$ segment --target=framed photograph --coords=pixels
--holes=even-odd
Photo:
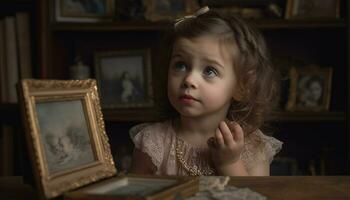
[[[297,68],[293,67],[290,71],[290,79],[291,79],[289,92],[289,96],[286,109],[290,111],[326,111],[329,109],[329,105],[331,96],[331,92],[332,68],[321,68],[315,65],[311,65],[303,68]]]
[[[201,5],[213,6],[214,7],[230,6],[249,7],[255,7],[266,6],[271,3],[271,0],[201,0]]]
[[[69,190],[75,189],[98,180],[115,175],[116,171],[106,133],[98,95],[96,81],[91,79],[83,80],[71,80],[67,81],[59,80],[28,80],[21,80],[21,103],[23,120],[26,128],[26,136],[29,150],[37,185],[43,198],[46,199],[56,197]]]
[[[330,19],[339,18],[340,0],[288,0],[287,3],[286,11],[285,16],[286,19],[311,19],[328,18]]]
[[[154,21],[169,20],[173,20],[179,17],[183,17],[185,15],[189,14],[193,14],[199,7],[198,1],[196,0],[144,0],[144,7],[146,8],[145,17],[147,20]]]
[[[112,109],[117,108],[131,108],[152,107],[154,103],[153,95],[150,50],[146,49],[142,49],[140,50],[106,52],[100,52],[95,54],[95,66],[96,78],[98,82],[99,89],[101,96],[102,108]]]
[[[87,200],[111,199],[122,200],[132,199],[143,200],[150,199],[154,200],[173,199],[183,199],[196,193],[199,189],[199,177],[187,177],[165,176],[144,176],[128,175],[109,179],[101,182],[67,194],[65,197],[74,200],[82,199]]]
[[[54,0],[54,9],[56,21],[61,22],[95,22],[107,20],[111,20],[114,15],[114,0]]]

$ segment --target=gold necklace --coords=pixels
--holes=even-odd
[[[183,152],[181,151],[179,143],[178,138],[176,138],[176,149],[175,147],[176,156],[177,160],[185,170],[191,176],[197,176],[206,175],[204,176],[213,175],[214,173],[214,172],[210,167],[207,169],[201,169],[196,165],[194,165],[190,167],[184,159],[183,156]]]

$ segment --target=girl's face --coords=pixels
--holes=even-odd
[[[310,88],[309,89],[311,94],[311,98],[313,101],[317,101],[321,98],[322,92],[322,88],[321,84],[317,81],[315,81],[310,84]]]
[[[174,45],[169,68],[168,77],[168,98],[173,106],[182,116],[191,117],[197,117],[211,115],[226,116],[229,107],[232,99],[236,82],[236,76],[233,69],[232,50],[228,48],[220,42],[218,38],[211,36],[202,36],[202,37],[190,39],[182,38],[178,39]]]

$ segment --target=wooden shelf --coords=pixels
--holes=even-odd
[[[102,32],[111,31],[160,31],[169,30],[173,27],[173,23],[163,21],[163,22],[136,21],[131,21],[129,22],[111,22],[89,23],[82,23],[56,22],[51,24],[50,29],[53,31],[77,31],[81,32],[88,31],[104,31]],[[340,19],[336,20],[291,20],[275,19],[273,20],[251,20],[250,22],[259,28],[264,29],[301,29],[324,28],[346,28],[346,22]]]
[[[168,22],[160,22],[138,21],[134,21],[132,22],[110,22],[88,23],[72,23],[64,22],[54,23],[50,25],[51,30],[56,31],[104,31],[102,32],[111,31],[156,31],[169,30],[172,28],[172,24]]]
[[[32,0],[1,0],[1,3],[4,4],[6,3],[11,4],[26,3],[27,4],[32,3]]]
[[[345,121],[346,117],[345,112],[294,112],[288,112],[282,111],[280,112],[273,112],[271,119],[272,121],[279,122],[338,122]]]
[[[278,19],[274,20],[255,20],[249,21],[253,24],[259,28],[264,29],[305,29],[324,28],[345,28],[346,24],[345,20],[340,19],[326,20],[291,20]]]
[[[337,112],[333,111],[329,112],[294,112],[280,111],[276,111],[272,113],[270,120],[274,122],[338,122],[345,121],[346,117],[345,112]],[[139,112],[141,111],[136,111],[132,112],[128,111],[123,112],[121,111],[107,110],[103,110],[104,120],[109,121],[115,121],[124,122],[128,121],[147,122],[151,122],[159,120],[159,114],[155,112],[149,111],[144,111],[144,114],[140,115]],[[0,122],[3,124],[20,124],[20,116],[18,104],[14,103],[0,103]]]

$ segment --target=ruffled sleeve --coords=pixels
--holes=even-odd
[[[165,136],[162,125],[160,123],[157,123],[153,124],[143,124],[137,125],[131,128],[129,132],[129,134],[136,148],[150,156],[152,163],[159,169],[160,166],[163,159],[164,153],[164,144],[166,139]]]
[[[247,167],[248,171],[252,169],[256,164],[264,162],[267,163],[271,164],[275,155],[281,150],[282,146],[283,143],[273,137],[268,136],[263,134],[260,130],[258,130],[249,135],[245,139],[244,149],[241,155],[241,158],[246,167]]]

